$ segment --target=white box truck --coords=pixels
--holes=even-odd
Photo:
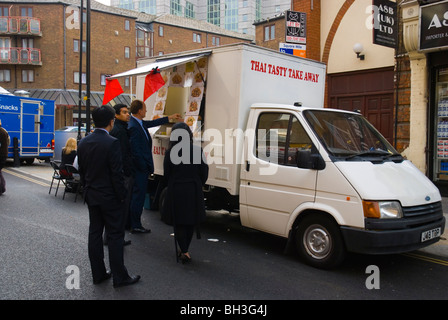
[[[226,46],[175,54],[153,59],[139,60],[138,67],[113,77],[137,75],[137,96],[142,100],[146,74],[157,67],[167,83],[146,101],[149,118],[178,112],[184,114],[185,120],[195,132],[196,141],[202,144],[210,169],[206,189],[206,207],[211,210],[224,209],[239,213],[242,225],[286,238],[288,245],[293,245],[307,263],[320,268],[332,268],[341,263],[347,252],[378,254],[407,252],[438,242],[445,226],[440,193],[433,183],[410,162],[402,157],[372,125],[360,113],[323,108],[326,66],[321,63],[246,44],[235,44]],[[171,124],[166,124],[152,131],[155,178],[163,176],[163,158],[169,144]]]

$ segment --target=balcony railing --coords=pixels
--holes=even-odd
[[[31,48],[20,48],[10,47],[8,48],[0,48],[0,64],[19,64],[38,65],[42,65],[41,56],[41,52],[39,49]]]
[[[2,16],[0,19],[0,34],[9,34],[30,35],[42,36],[40,25],[40,20],[35,18],[29,17],[10,17]]]

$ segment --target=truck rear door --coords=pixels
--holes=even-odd
[[[240,192],[240,212],[243,225],[259,230],[287,237],[288,233],[286,229],[291,214],[301,203],[314,201],[317,175],[317,170],[297,168],[297,154],[299,150],[311,149],[312,142],[296,115],[292,113],[279,111],[271,111],[264,109],[252,109],[248,127],[256,129],[252,137],[246,135],[248,140],[245,147],[245,162],[242,166]]]
[[[39,156],[40,127],[40,119],[43,112],[43,107],[39,101],[35,101],[31,100],[21,99],[21,128],[19,149],[20,155],[24,157],[31,156]]]

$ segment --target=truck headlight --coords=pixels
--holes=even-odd
[[[399,202],[395,201],[363,201],[363,205],[364,215],[367,218],[379,218],[384,219],[397,218],[401,218],[403,215],[401,206]]]

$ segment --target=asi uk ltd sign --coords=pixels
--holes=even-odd
[[[448,46],[448,0],[420,7],[420,41],[419,45],[421,50],[436,49]]]

